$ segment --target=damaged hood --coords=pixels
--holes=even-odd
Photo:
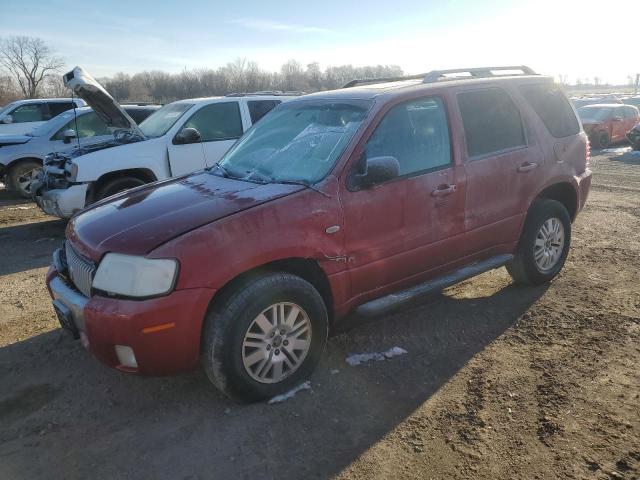
[[[0,147],[2,146],[22,144],[26,143],[32,139],[33,137],[29,135],[12,135],[9,134],[5,135],[0,135]]]
[[[105,123],[109,127],[130,130],[145,138],[135,122],[112,96],[91,76],[80,67],[75,67],[74,69],[63,76],[64,85],[70,89],[79,97],[85,101]]]
[[[182,234],[217,220],[300,190],[304,186],[279,184],[259,184],[228,178],[222,178],[206,171],[136,188],[97,203],[72,218],[67,227],[67,238],[78,252],[97,262],[107,251],[133,255],[145,255],[162,244]]]

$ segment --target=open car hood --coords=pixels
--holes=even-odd
[[[135,121],[131,118],[121,106],[96,80],[80,67],[75,67],[74,69],[63,76],[64,85],[69,88],[78,96],[84,100],[106,124],[109,127],[131,130],[143,138],[145,138]]]

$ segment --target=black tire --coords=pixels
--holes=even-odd
[[[505,267],[515,282],[533,285],[539,285],[551,281],[562,269],[569,251],[571,239],[571,220],[568,212],[564,205],[556,200],[546,199],[538,199],[532,205],[529,210],[518,246],[515,259]],[[553,218],[559,219],[564,230],[564,242],[559,259],[546,271],[541,270],[536,263],[534,253],[535,242],[542,225],[548,220]]]
[[[143,185],[147,182],[135,177],[121,177],[110,180],[100,187],[96,196],[97,201],[129,189]]]
[[[42,164],[36,160],[24,160],[13,164],[9,169],[7,176],[7,184],[10,190],[14,191],[24,198],[31,199],[30,181],[25,189],[24,182],[25,178],[42,169]]]
[[[610,144],[610,138],[608,132],[600,131],[593,135],[592,143],[593,149],[602,149],[607,148]]]
[[[299,385],[313,372],[321,358],[327,340],[328,330],[328,319],[326,307],[320,294],[311,284],[299,277],[288,273],[278,272],[268,272],[253,277],[241,283],[218,299],[205,318],[202,337],[201,361],[210,380],[225,394],[235,400],[248,402],[264,400],[286,392]],[[246,334],[255,318],[268,307],[279,302],[291,302],[301,307],[308,315],[311,325],[310,345],[307,353],[297,369],[277,383],[262,383],[252,378],[245,368],[243,361],[243,342]]]
[[[632,149],[636,151],[640,151],[640,141],[637,141],[637,142],[630,144],[632,145]]]

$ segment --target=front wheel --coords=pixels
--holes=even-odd
[[[508,272],[515,281],[528,284],[537,285],[549,282],[559,273],[565,262],[569,250],[571,238],[571,221],[568,211],[562,203],[549,199],[539,199],[534,202],[529,211],[518,247],[515,259],[507,267]]]
[[[211,381],[230,398],[243,401],[259,401],[287,392],[304,381],[317,366],[325,346],[328,332],[328,322],[326,306],[318,291],[304,279],[288,273],[265,273],[244,282],[222,296],[206,317],[203,330],[201,359],[205,370]]]
[[[31,198],[31,187],[32,181],[42,168],[40,162],[34,160],[20,161],[17,165],[11,167],[8,174],[8,184],[10,188],[18,193],[21,197],[29,199]]]

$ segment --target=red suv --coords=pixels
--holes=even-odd
[[[365,316],[381,315],[434,291],[490,269],[505,266],[516,281],[540,285],[559,274],[569,250],[572,221],[584,205],[590,185],[587,138],[564,94],[549,77],[536,76],[526,66],[433,72],[422,76],[350,82],[347,88],[305,96],[280,105],[247,132],[219,163],[204,171],[140,187],[96,203],[69,221],[65,246],[56,252],[46,280],[60,321],[101,361],[120,370],[145,374],[170,374],[203,366],[212,382],[233,398],[256,401],[284,392],[301,383],[316,367],[330,331],[352,312]]]
[[[588,135],[592,146],[595,148],[605,148],[612,143],[617,143],[625,140],[627,135],[640,120],[640,114],[637,107],[630,105],[604,104],[593,105],[585,106],[578,109],[578,114],[582,122],[583,128]]]

